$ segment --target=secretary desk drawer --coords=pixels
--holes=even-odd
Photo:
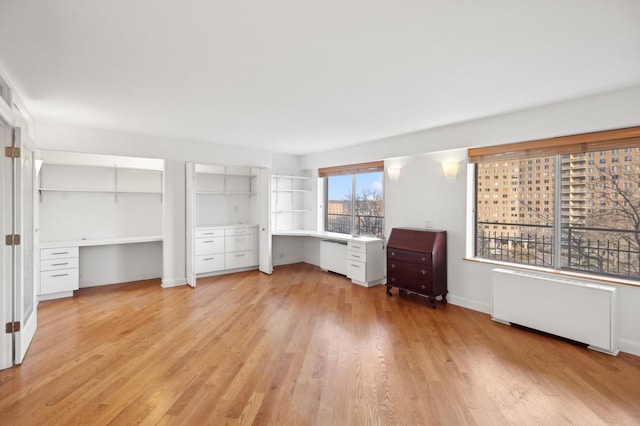
[[[394,260],[427,265],[432,265],[432,257],[431,253],[424,253],[388,248],[387,252],[389,261]]]

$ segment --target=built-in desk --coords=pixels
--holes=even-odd
[[[339,233],[308,230],[295,230],[291,231],[279,231],[272,234],[274,236],[301,237],[311,237],[321,239],[320,245],[320,265],[321,269],[345,275],[354,283],[362,286],[369,287],[383,283],[385,271],[385,259],[384,242],[381,238],[355,236]]]
[[[86,239],[66,241],[46,242],[40,243],[37,247],[40,257],[40,285],[39,300],[47,300],[73,296],[73,291],[79,290],[79,259],[82,252],[81,247],[116,245],[153,242],[163,241],[162,235],[150,236],[96,239]]]

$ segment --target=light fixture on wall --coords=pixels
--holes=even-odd
[[[459,166],[459,162],[448,161],[444,161],[443,163],[442,161],[442,165],[444,176],[448,179],[452,179],[456,178],[458,172]]]
[[[401,168],[387,168],[387,172],[390,181],[398,181],[400,177],[401,172]]]

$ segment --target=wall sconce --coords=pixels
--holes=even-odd
[[[452,179],[456,178],[458,172],[459,166],[459,162],[454,162],[446,161],[442,163],[442,165],[444,176],[448,179]]]
[[[390,181],[398,181],[400,177],[401,172],[401,168],[387,168],[387,171]]]

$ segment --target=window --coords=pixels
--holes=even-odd
[[[632,173],[620,173],[620,167],[615,165],[618,152],[640,146],[640,127],[496,147],[482,148],[469,150],[470,161],[476,164],[476,170],[480,170],[485,163],[508,157],[512,164],[527,161],[551,163],[549,187],[531,187],[508,182],[512,189],[511,196],[523,209],[525,220],[495,217],[496,209],[475,212],[475,257],[544,267],[640,280],[640,206],[640,176]],[[588,159],[598,153],[601,165],[597,170],[587,166]],[[544,198],[545,209],[541,209],[522,198]],[[640,159],[633,157],[630,164],[640,168]],[[500,230],[507,225],[509,231]]]
[[[384,166],[382,162],[362,164],[323,169],[319,169],[319,176],[325,178],[325,230],[329,232],[384,237]]]

